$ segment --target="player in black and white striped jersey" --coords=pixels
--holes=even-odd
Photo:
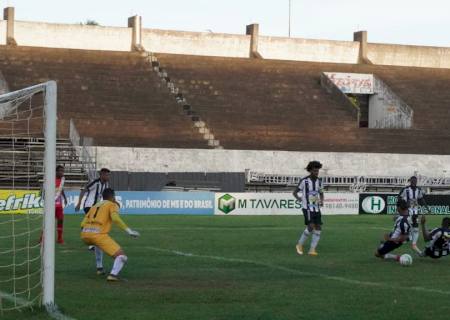
[[[436,259],[446,256],[450,255],[450,218],[446,217],[442,219],[441,227],[430,230],[426,229],[426,220],[425,216],[422,216],[421,221],[422,232],[424,240],[427,242],[423,255]]]
[[[109,183],[110,175],[110,170],[106,168],[102,168],[99,172],[99,178],[89,182],[81,191],[79,197],[78,203],[76,206],[75,210],[79,212],[84,196],[86,195],[83,206],[85,214],[89,213],[90,208],[102,201],[102,194],[104,190],[110,187]]]
[[[412,227],[411,236],[411,242],[412,249],[420,255],[422,254],[422,251],[417,247],[417,243],[419,238],[419,221],[418,217],[419,213],[419,206],[425,206],[426,204],[424,198],[425,192],[421,188],[417,186],[417,177],[414,176],[409,179],[410,185],[404,188],[400,191],[398,199],[401,199],[407,202],[409,206],[409,215],[410,223]]]
[[[393,230],[391,233],[384,235],[384,240],[375,253],[375,256],[387,260],[391,259],[393,260],[400,261],[400,255],[393,254],[389,253],[400,247],[405,242],[409,241],[410,234],[411,230],[411,225],[408,218],[408,211],[409,207],[407,202],[402,199],[399,199],[397,207],[399,215],[396,219]]]
[[[316,248],[320,239],[322,226],[321,213],[321,208],[324,200],[322,179],[319,176],[319,172],[322,167],[321,163],[317,161],[310,161],[306,169],[310,174],[310,175],[302,179],[297,187],[294,191],[293,194],[296,199],[301,202],[306,228],[302,233],[296,247],[297,252],[299,255],[303,255],[303,248],[304,244],[312,232],[312,237],[310,249],[308,254],[314,256],[318,255]]]

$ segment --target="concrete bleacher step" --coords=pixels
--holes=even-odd
[[[68,138],[69,118],[73,118],[82,135],[93,136],[100,145],[155,147],[218,148],[215,141],[230,149],[255,149],[378,152],[450,153],[449,134],[450,108],[450,71],[443,69],[411,68],[387,66],[339,64],[163,54],[88,51],[64,49],[11,47],[0,46],[0,67],[12,90],[50,79],[58,80],[59,136]],[[358,128],[353,115],[341,102],[323,92],[318,81],[321,72],[335,72],[372,73],[378,76],[415,110],[414,128],[425,131],[379,132]],[[61,160],[69,162],[78,160],[61,151]],[[18,153],[16,159],[25,160],[25,154]],[[0,131],[9,129],[0,125]]]
[[[215,147],[220,148],[221,146],[220,147],[220,142],[218,140],[210,139],[208,141],[208,145],[212,147]]]
[[[214,141],[215,139],[213,134],[209,133],[203,135],[204,139],[209,141],[212,140]],[[219,141],[217,145],[214,146],[219,146]]]
[[[96,129],[93,123],[103,120],[106,115],[111,115],[110,119],[116,123],[112,128],[114,135],[128,134],[126,139],[120,140],[123,146],[157,146],[168,143],[167,147],[185,145],[193,146],[197,148],[206,147],[203,138],[189,121],[186,121],[182,112],[172,97],[167,95],[167,86],[164,90],[158,77],[150,72],[152,68],[139,53],[118,52],[22,47],[10,47],[0,46],[0,67],[12,90],[19,89],[43,81],[53,79],[58,81],[58,102],[59,118],[58,131],[61,136],[68,137],[69,119],[73,118],[81,135],[92,136],[99,145],[114,145],[103,132],[104,128]],[[171,135],[170,140],[158,140],[167,135]],[[128,120],[136,120],[134,124],[123,124]],[[79,125],[87,120],[92,120],[89,125]],[[27,72],[23,71],[25,65]]]
[[[408,149],[413,153],[450,153],[450,146],[440,150],[428,142],[429,137],[437,136],[430,133],[439,124],[444,146],[448,145],[450,131],[446,125],[450,119],[450,111],[443,112],[439,105],[449,105],[450,95],[444,88],[450,86],[450,71],[429,69],[425,71],[427,80],[426,88],[430,92],[440,92],[448,103],[441,104],[441,95],[425,95],[420,85],[423,80],[422,69],[415,69],[399,67],[331,64],[283,61],[269,61],[249,59],[162,54],[156,55],[173,81],[179,85],[182,94],[195,104],[197,113],[214,128],[214,134],[229,148],[248,149],[383,152],[389,151],[406,153]],[[352,114],[338,101],[323,92],[319,84],[320,73],[329,71],[363,73],[373,73],[379,76],[413,108],[416,115],[415,128],[427,129],[427,133],[412,131],[401,131],[396,133],[382,132],[373,132],[359,127]],[[414,141],[417,147],[412,149],[405,141]],[[424,113],[418,120],[418,111]],[[407,85],[401,82],[407,79]],[[411,85],[417,88],[411,91]]]
[[[200,128],[205,128],[206,125],[204,121],[195,121],[194,124],[195,127]]]
[[[11,138],[4,138],[0,139],[1,148],[0,149],[0,183],[5,186],[8,186],[40,188],[44,172],[44,160],[45,140],[40,137],[13,137]],[[84,167],[69,140],[65,139],[57,139],[56,149],[57,164],[61,164],[65,166],[65,171],[66,179],[70,181],[70,185],[79,187],[87,182],[87,176]],[[73,181],[78,181],[78,184]]]

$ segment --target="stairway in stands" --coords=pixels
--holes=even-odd
[[[167,72],[160,63],[155,55],[149,52],[146,52],[147,60],[151,65],[153,69],[161,80],[163,86],[167,86],[169,92],[173,95],[175,100],[178,105],[182,106],[183,112],[194,124],[195,128],[197,128],[199,133],[203,136],[203,139],[207,142],[208,146],[217,149],[223,149],[219,141],[215,136],[211,128],[207,124],[199,115],[183,94],[181,89],[177,85],[170,77]]]
[[[7,189],[14,187],[16,189],[24,188],[27,189],[40,189],[43,183],[44,167],[44,158],[45,142],[43,138],[28,138],[19,137],[15,138],[0,138],[0,188]],[[78,189],[87,182],[87,174],[81,161],[70,141],[65,139],[58,139],[56,152],[57,164],[65,166],[65,189]]]

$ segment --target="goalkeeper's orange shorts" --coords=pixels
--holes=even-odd
[[[87,232],[81,232],[81,239],[88,245],[93,245],[99,248],[104,252],[110,256],[114,256],[121,248],[120,245],[115,242],[108,234],[103,234]]]

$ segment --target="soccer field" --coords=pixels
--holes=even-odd
[[[383,233],[392,227],[392,216],[326,216],[322,238],[318,248],[319,257],[297,256],[295,246],[299,233],[304,229],[302,216],[125,216],[125,222],[142,233],[140,238],[133,239],[115,229],[113,236],[124,248],[130,260],[121,275],[125,280],[119,283],[109,283],[95,274],[94,257],[79,240],[79,223],[82,216],[67,216],[65,227],[65,245],[57,247],[56,286],[56,300],[61,310],[66,316],[77,319],[268,319],[430,319],[442,319],[447,316],[450,296],[450,259],[433,260],[414,256],[412,267],[403,267],[397,263],[378,260],[372,255]],[[43,311],[6,312],[0,319],[50,319]],[[441,217],[429,217],[428,226],[436,226]],[[413,254],[408,244],[396,251]],[[110,269],[112,260],[105,256],[106,268]]]

